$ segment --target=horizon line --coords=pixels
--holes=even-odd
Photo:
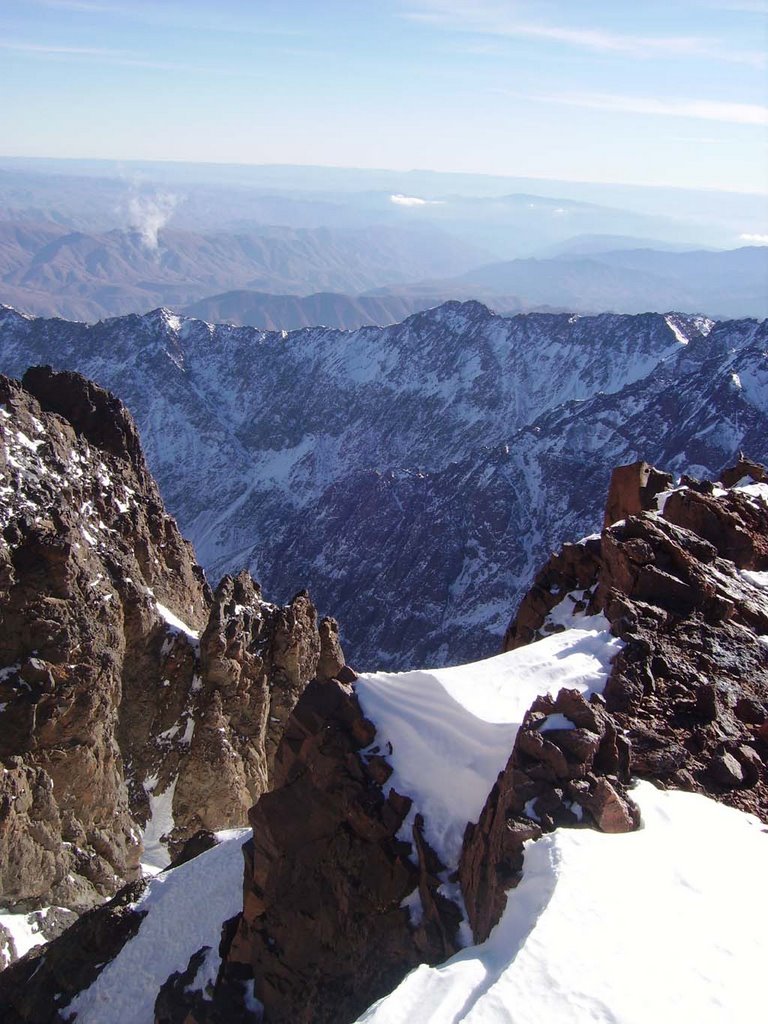
[[[768,198],[768,187],[764,191],[721,186],[689,186],[662,182],[601,180],[589,178],[550,177],[541,175],[517,175],[488,171],[458,171],[413,167],[405,169],[338,164],[303,164],[283,162],[217,161],[209,160],[181,160],[168,158],[116,157],[92,156],[50,156],[0,153],[0,161],[19,161],[82,162],[110,164],[140,164],[197,167],[220,167],[278,169],[283,168],[337,171],[357,171],[366,173],[411,174],[430,174],[468,178],[483,178],[513,181],[536,181],[552,183],[575,184],[646,189],[664,189],[684,192],[707,193],[720,193]]]

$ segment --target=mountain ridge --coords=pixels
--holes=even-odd
[[[189,546],[166,511],[145,463],[134,420],[114,396],[74,373],[39,367],[27,370],[22,383],[0,375],[0,723],[0,805],[0,901],[5,909],[26,913],[55,904],[57,915],[87,910],[145,871],[156,874],[202,828],[243,825],[256,794],[268,786],[281,731],[302,689],[314,675],[338,674],[344,665],[334,622],[321,621],[304,591],[283,608],[268,603],[246,572],[224,578],[212,592]],[[0,959],[8,962],[7,934],[0,927]]]
[[[19,373],[29,361],[65,364],[89,373],[133,406],[148,455],[170,507],[213,575],[246,563],[269,592],[286,601],[298,583],[308,584],[323,610],[338,612],[354,662],[385,667],[467,660],[492,652],[500,641],[511,607],[550,552],[567,535],[596,529],[601,513],[596,496],[605,490],[612,465],[631,461],[645,451],[654,463],[681,473],[687,464],[716,475],[743,447],[766,459],[765,324],[750,320],[714,323],[702,317],[541,314],[501,317],[476,302],[454,302],[412,316],[399,325],[346,332],[316,328],[287,333],[209,325],[165,312],[117,319],[89,327],[0,314],[0,366]],[[411,610],[407,618],[395,610],[405,594]]]

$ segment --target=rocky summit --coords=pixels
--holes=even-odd
[[[568,540],[597,528],[612,467],[645,458],[666,471],[716,477],[741,449],[768,460],[768,322],[712,320],[675,314],[574,316],[569,314],[497,315],[476,301],[446,303],[387,327],[365,327],[348,332],[319,327],[287,333],[209,324],[162,310],[88,325],[33,318],[0,308],[0,370],[20,376],[32,360],[82,372],[116,393],[132,411],[164,499],[212,578],[247,567],[277,601],[288,601],[298,586],[307,586],[323,612],[339,618],[346,650],[355,665],[380,670],[454,664],[489,656],[497,650],[510,615],[542,562]]]
[[[304,591],[283,608],[266,602],[248,573],[225,577],[212,593],[192,551],[163,505],[144,459],[134,420],[116,398],[75,373],[30,368],[22,382],[0,377],[0,762],[0,908],[39,916],[34,929],[49,934],[140,876],[142,861],[148,871],[159,871],[199,830],[246,825],[249,808],[271,784],[276,750],[296,702],[311,678],[337,675],[344,663],[334,621],[318,622],[315,609]],[[6,963],[17,954],[11,936],[0,926],[0,951]]]
[[[342,665],[330,623],[323,627],[322,669],[298,697],[267,770],[270,788],[259,794],[249,814],[252,836],[230,841],[229,899],[204,933],[187,928],[198,912],[143,881],[85,915],[68,932],[0,974],[0,1002],[10,1022],[96,1021],[105,999],[141,1007],[127,1019],[165,1024],[273,1024],[413,1019],[419,999],[451,998],[450,978],[481,965],[484,980],[514,967],[515,951],[551,899],[546,865],[579,844],[552,845],[551,838],[570,833],[630,837],[641,827],[650,852],[660,824],[650,792],[682,789],[692,801],[685,820],[693,827],[692,809],[724,804],[723,825],[738,830],[744,817],[755,851],[768,820],[768,472],[746,458],[715,483],[685,476],[677,480],[641,462],[614,472],[602,531],[564,548],[542,567],[507,631],[504,654],[463,668],[358,678]],[[165,892],[215,874],[228,842],[166,872]],[[173,933],[177,947],[154,972],[144,964],[139,982],[135,965],[151,935]],[[486,996],[486,981],[457,1003],[458,1021]],[[684,949],[675,948],[673,970],[690,970]],[[444,964],[438,991],[427,965]],[[492,945],[496,934],[506,935],[507,946]],[[531,897],[540,882],[549,895]]]

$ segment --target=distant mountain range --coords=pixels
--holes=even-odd
[[[518,260],[482,266],[457,278],[390,287],[357,297],[334,294],[318,294],[302,297],[261,294],[248,291],[230,292],[200,300],[180,310],[210,323],[225,322],[262,328],[290,330],[317,325],[353,330],[366,324],[385,325],[450,300],[480,299],[499,313],[571,311],[579,314],[663,312],[672,308],[691,314],[702,312],[715,318],[752,316],[760,318],[768,316],[768,247],[746,247],[728,251],[600,250],[598,246],[612,243],[613,239],[573,239],[574,252],[545,259]],[[584,245],[586,255],[577,254]]]
[[[0,158],[0,216],[4,219],[52,219],[71,228],[100,233],[114,226],[127,227],[137,224],[136,209],[164,209],[168,227],[202,233],[252,230],[259,225],[350,228],[381,224],[400,226],[436,224],[468,243],[492,249],[497,259],[531,256],[574,235],[599,233],[644,238],[646,246],[656,247],[649,239],[698,247],[732,248],[743,234],[765,232],[768,221],[768,196],[683,189],[447,173],[302,166],[272,166],[25,159]]]
[[[500,317],[477,302],[452,302],[384,328],[366,327],[350,332],[319,328],[286,333],[206,324],[161,310],[89,326],[57,320],[36,320],[7,309],[0,314],[0,370],[18,376],[33,362],[80,370],[116,392],[132,410],[166,502],[213,576],[246,564],[274,598],[283,602],[306,584],[322,611],[338,615],[352,664],[382,668],[467,661],[495,651],[517,600],[542,562],[566,537],[588,534],[600,526],[602,496],[612,467],[644,457],[664,469],[716,475],[742,448],[757,459],[768,460],[768,321],[721,321],[667,314],[579,316],[536,314]]]
[[[114,230],[101,234],[70,231],[59,225],[0,221],[0,301],[26,312],[86,321],[164,306],[204,320],[281,330],[320,325],[352,330],[367,324],[386,325],[451,299],[479,299],[501,313],[528,311],[615,312],[634,313],[672,309],[722,318],[768,315],[768,246],[722,251],[614,250],[615,236],[579,236],[549,258],[489,263],[485,254],[433,228],[371,227],[357,230],[269,228],[247,234],[200,234],[162,229],[158,233]]]
[[[591,251],[583,255],[566,253],[549,259],[523,259],[489,264],[448,280],[431,281],[376,290],[377,296],[405,296],[438,302],[449,296],[458,299],[476,298],[500,309],[528,309],[546,306],[568,309],[578,313],[613,312],[636,313],[674,309],[719,318],[768,316],[768,246],[749,246],[731,250],[677,252],[642,249],[619,251]]]
[[[154,228],[147,222],[141,231],[114,230],[100,234],[68,230],[58,225],[0,221],[0,300],[33,313],[93,321],[103,317],[143,311],[162,305],[182,307],[213,293],[236,288],[301,294],[311,291],[329,290],[355,294],[387,283],[391,285],[421,278],[456,274],[487,261],[487,255],[430,227],[372,227],[349,230],[323,228],[303,229],[275,227],[239,234],[203,234]]]

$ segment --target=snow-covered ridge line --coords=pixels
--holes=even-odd
[[[90,987],[82,991],[62,1012],[76,1013],[78,1024],[103,1024],[107,1020],[128,1024],[150,1024],[154,1019],[154,1003],[160,987],[173,972],[185,970],[192,955],[207,946],[207,955],[189,989],[202,991],[214,981],[220,962],[218,951],[222,924],[240,910],[242,900],[243,844],[250,837],[250,829],[222,831],[216,834],[217,846],[178,867],[153,877],[134,908],[145,915],[135,936],[127,942],[116,958],[107,964]]]
[[[768,854],[768,836],[759,820],[699,795],[660,790],[641,782],[631,792],[642,813],[643,828],[625,835],[605,835],[591,830],[560,829],[526,846],[524,875],[498,925],[484,944],[467,948],[439,967],[418,966],[395,990],[359,1017],[360,1024],[499,1024],[504,1021],[556,1024],[601,1020],[617,1024],[691,1021],[708,1024],[751,1019],[762,1000],[762,975],[768,952],[768,935],[763,925],[768,906],[765,888],[759,883]]]
[[[395,674],[380,673],[360,676],[355,689],[364,713],[377,727],[377,735],[370,753],[384,753],[393,769],[384,791],[392,788],[413,800],[412,809],[401,830],[404,840],[409,838],[414,815],[423,814],[425,836],[449,872],[457,869],[466,823],[477,821],[491,787],[508,760],[520,725],[534,698],[546,694],[555,695],[562,688],[575,689],[586,697],[603,691],[612,659],[623,645],[611,632],[604,616],[582,617],[572,627],[529,645],[482,662],[451,668]]]

